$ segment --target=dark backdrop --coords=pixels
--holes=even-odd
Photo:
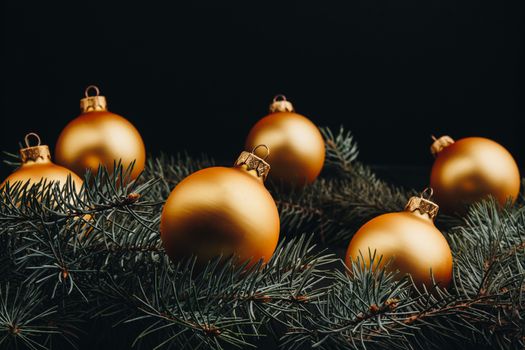
[[[520,128],[524,113],[524,44],[523,1],[493,1],[488,4],[470,0],[322,1],[173,1],[160,5],[150,1],[134,5],[128,2],[71,1],[60,4],[53,1],[13,1],[3,2],[3,62],[0,77],[3,84],[0,149],[15,150],[26,132],[37,131],[52,148],[62,127],[78,114],[78,102],[87,84],[98,84],[108,99],[110,109],[130,119],[141,132],[150,153],[188,151],[192,153],[206,152],[219,159],[233,160],[240,151],[249,128],[265,114],[271,98],[278,93],[286,94],[299,112],[308,116],[317,124],[336,127],[342,124],[353,131],[361,147],[361,159],[367,163],[389,165],[430,165],[432,160],[429,154],[430,134],[448,134],[457,138],[474,135],[490,137],[500,142],[514,154],[522,167],[525,163],[525,145]],[[6,166],[0,165],[1,174],[6,175]]]

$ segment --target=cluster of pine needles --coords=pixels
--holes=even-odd
[[[356,264],[346,268],[340,257],[352,236],[363,223],[380,214],[402,210],[414,191],[396,187],[381,180],[366,166],[357,161],[358,150],[351,134],[342,129],[335,132],[323,128],[327,152],[326,169],[315,183],[300,190],[284,190],[278,185],[268,184],[281,213],[281,240],[270,262],[249,267],[231,258],[214,259],[204,268],[195,268],[194,258],[173,263],[163,251],[159,231],[160,214],[164,201],[177,183],[196,170],[214,165],[212,158],[184,155],[151,157],[143,174],[133,181],[129,178],[130,170],[119,167],[111,173],[101,167],[96,176],[87,174],[82,189],[75,188],[70,180],[66,186],[46,182],[10,184],[0,190],[0,349],[27,349],[102,348],[123,349],[219,349],[242,348],[325,349],[520,349],[525,347],[525,212],[522,198],[515,205],[502,208],[492,199],[473,205],[465,217],[442,217],[437,223],[449,242],[454,258],[453,282],[447,290],[418,288],[408,276],[400,279],[385,270]],[[374,265],[382,258],[374,256]]]

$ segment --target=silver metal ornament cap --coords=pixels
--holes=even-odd
[[[428,214],[428,215],[432,221],[437,215],[439,210],[439,206],[435,203],[430,200],[433,194],[432,188],[426,188],[419,197],[414,196],[410,198],[405,208],[405,211],[413,212],[417,210],[422,214]],[[423,198],[425,194],[429,194],[427,198]]]
[[[267,177],[271,167],[265,160],[269,156],[270,152],[268,146],[262,144],[255,147],[251,152],[243,151],[240,155],[233,166],[238,167],[244,167],[248,171],[252,170],[256,172],[258,178],[260,178],[264,181]],[[255,153],[257,149],[263,147],[266,151],[266,155],[262,158],[256,155]]]

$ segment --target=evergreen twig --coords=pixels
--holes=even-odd
[[[151,157],[142,176],[133,181],[129,178],[130,170],[118,165],[112,174],[101,168],[96,176],[87,175],[83,189],[74,188],[70,180],[64,188],[55,183],[11,184],[0,190],[0,346],[10,348],[53,349],[80,344],[86,338],[79,325],[88,322],[127,330],[127,339],[120,340],[121,348],[213,348],[256,346],[267,335],[285,348],[365,349],[398,348],[523,348],[525,344],[525,210],[518,206],[501,209],[495,201],[488,201],[474,205],[466,218],[443,222],[454,257],[454,283],[448,290],[417,289],[409,278],[398,280],[384,270],[354,264],[348,274],[341,261],[320,248],[324,243],[344,249],[357,228],[372,217],[387,212],[402,210],[407,200],[415,192],[389,185],[356,160],[357,147],[350,134],[341,128],[337,134],[323,129],[327,147],[326,170],[317,182],[300,190],[287,190],[269,184],[281,212],[282,240],[269,264],[249,267],[226,257],[211,262],[203,269],[196,269],[192,258],[174,264],[164,254],[158,230],[162,205],[173,187],[187,175],[214,162],[205,156],[197,158],[186,155]]]

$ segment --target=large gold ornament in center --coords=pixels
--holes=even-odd
[[[263,181],[269,170],[269,165],[262,159],[249,152],[243,152],[233,168],[223,167],[210,167],[193,173],[178,184],[169,196],[163,209],[161,221],[161,238],[167,254],[175,260],[192,255],[196,255],[199,266],[220,255],[224,258],[234,255],[242,262],[249,260],[251,265],[262,259],[265,263],[270,259],[277,245],[280,227],[279,216],[274,200],[264,186]]]

